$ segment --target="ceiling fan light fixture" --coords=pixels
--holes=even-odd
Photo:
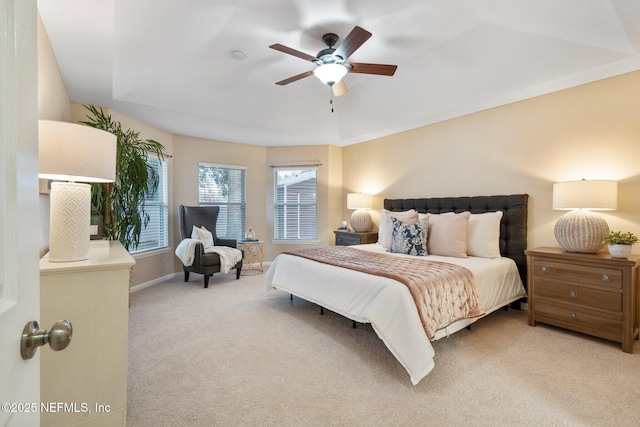
[[[336,83],[342,80],[343,77],[347,74],[348,70],[344,65],[340,64],[332,63],[334,64],[326,64],[318,66],[313,72],[316,77],[324,84],[331,86]]]

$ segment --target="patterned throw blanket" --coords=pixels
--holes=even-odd
[[[344,246],[330,246],[332,247],[306,249],[285,253],[327,264],[393,279],[407,286],[415,303],[425,331],[429,339],[433,339],[437,331],[461,319],[482,316],[483,312],[476,288],[475,279],[469,270],[460,266],[443,262],[426,260],[419,257],[410,258],[360,250]]]

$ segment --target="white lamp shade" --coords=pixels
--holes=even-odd
[[[83,125],[62,122],[41,120],[39,124],[39,178],[73,182],[55,182],[51,184],[49,262],[72,262],[86,260],[89,256],[91,198],[91,186],[84,182],[111,182],[115,181],[116,163],[116,136],[108,132]]]
[[[115,182],[116,158],[116,136],[108,132],[84,125],[55,121],[39,120],[39,177],[45,179],[84,182]]]
[[[344,65],[338,64],[326,64],[317,67],[313,72],[316,77],[325,84],[332,85],[339,82],[343,77],[347,74],[348,70]]]
[[[608,180],[583,180],[558,183],[553,185],[553,209],[560,210],[586,209],[589,210],[615,210],[617,207],[617,182]]]
[[[347,209],[372,209],[372,195],[365,193],[349,193],[347,196]]]

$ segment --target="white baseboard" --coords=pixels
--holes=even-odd
[[[179,270],[178,272],[154,279],[147,282],[136,285],[129,288],[129,292],[132,293],[137,292],[154,285],[174,279],[179,276],[181,276],[185,273]],[[262,263],[265,271],[268,269],[271,264],[271,261],[266,261]]]
[[[181,272],[178,272],[161,277],[152,280],[138,285],[136,285],[130,288],[130,293],[133,293],[154,285],[173,279],[179,275],[183,273]]]
[[[173,279],[184,274],[183,272],[178,272],[161,277],[160,277],[147,282],[136,285],[130,288],[130,293],[133,293],[154,285]],[[267,262],[263,262],[262,264],[265,271],[273,263],[269,261]]]

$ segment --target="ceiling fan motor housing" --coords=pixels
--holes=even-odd
[[[322,65],[335,63],[340,64],[344,62],[344,58],[340,56],[334,55],[335,51],[337,50],[332,47],[338,42],[339,36],[334,33],[328,33],[323,35],[322,40],[329,47],[318,52],[316,56],[317,60],[315,61],[317,65],[321,66]]]
[[[334,64],[333,63],[341,64],[345,61],[343,58],[337,55],[333,55],[336,49],[331,48],[327,48],[318,52],[317,56],[316,65]]]
[[[337,42],[339,38],[338,34],[332,33],[325,33],[322,38],[324,43],[330,48],[332,48]]]

